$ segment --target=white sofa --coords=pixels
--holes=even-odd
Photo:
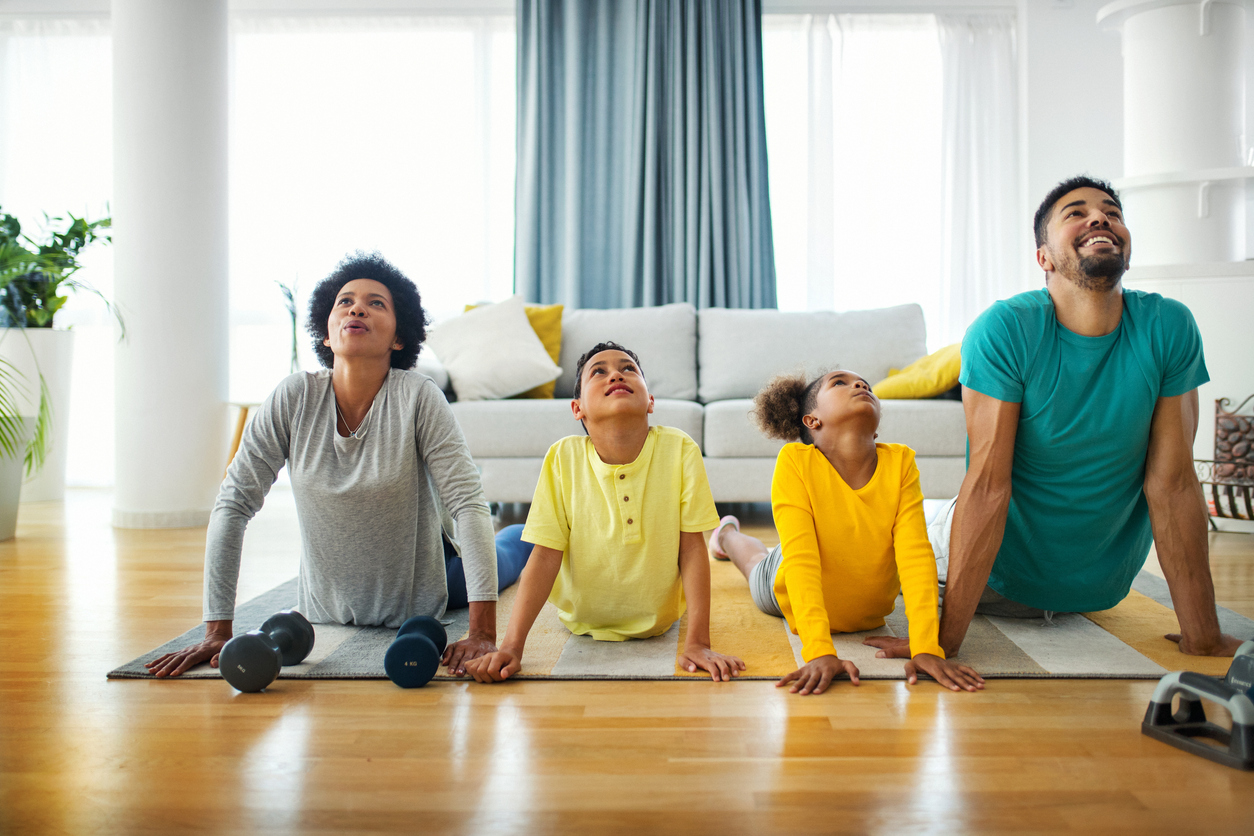
[[[873,383],[926,354],[924,317],[917,304],[867,311],[794,313],[771,310],[709,309],[699,311],[686,303],[649,308],[565,311],[562,326],[561,369],[554,400],[509,400],[454,402],[452,406],[478,466],[490,502],[530,502],[544,456],[551,444],[565,436],[583,432],[569,410],[578,356],[600,341],[614,340],[636,352],[656,403],[652,423],[680,427],[701,446],[714,498],[719,502],[768,502],[775,456],[783,443],[764,437],[751,422],[752,397],[774,374],[804,369],[809,377],[834,368],[852,369]],[[925,497],[941,499],[956,495],[965,471],[965,426],[961,403],[951,400],[885,400],[879,441],[906,443],[916,451]]]

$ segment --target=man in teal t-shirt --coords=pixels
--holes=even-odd
[[[995,303],[972,324],[963,342],[961,378],[969,439],[968,471],[954,509],[940,640],[948,655],[957,651],[980,601],[1001,596],[1019,606],[1049,611],[1091,611],[1111,608],[1126,596],[1155,539],[1182,631],[1170,636],[1186,654],[1231,656],[1240,641],[1219,631],[1209,567],[1204,500],[1192,466],[1192,445],[1198,422],[1197,387],[1208,380],[1200,334],[1186,306],[1156,294],[1124,290],[1121,283],[1132,249],[1117,193],[1106,182],[1080,177],[1060,183],[1036,212],[1037,261],[1046,274],[1046,287]]]

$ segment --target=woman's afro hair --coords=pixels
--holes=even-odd
[[[785,375],[774,377],[755,397],[752,417],[760,429],[769,437],[787,441],[799,440],[806,444],[813,444],[813,438],[801,419],[816,408],[818,391],[823,375],[808,382],[803,374]]]
[[[385,285],[392,294],[397,326],[396,340],[402,344],[402,348],[391,353],[391,368],[409,369],[414,365],[426,336],[427,316],[422,306],[420,295],[414,283],[379,254],[358,252],[343,259],[331,274],[317,284],[310,297],[307,325],[314,350],[323,366],[333,368],[334,355],[331,349],[322,342],[328,338],[328,319],[340,290],[349,282],[358,279],[371,279]]]

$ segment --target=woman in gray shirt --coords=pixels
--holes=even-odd
[[[207,659],[216,668],[218,650],[230,639],[243,534],[283,465],[287,465],[297,508],[302,548],[295,607],[313,622],[397,627],[412,615],[442,616],[449,604],[471,607],[469,637],[448,646],[443,661],[452,673],[464,673],[464,662],[495,650],[497,592],[516,581],[531,549],[519,539],[522,526],[510,526],[495,538],[477,470],[444,394],[430,378],[411,370],[425,335],[426,318],[416,286],[378,254],[350,256],[313,290],[307,325],[324,370],[288,376],[271,394],[250,421],[218,495],[207,532],[204,611],[206,634],[201,642],[148,663],[157,677],[174,676]]]

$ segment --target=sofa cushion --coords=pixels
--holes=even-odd
[[[965,419],[961,402],[947,400],[896,400],[881,402],[882,414],[878,442],[907,444],[920,456],[964,456],[966,449]],[[707,457],[767,457],[774,459],[784,442],[768,438],[758,430],[749,416],[754,402],[749,399],[733,399],[708,404],[705,408],[705,426],[703,450]]]
[[[921,306],[912,304],[874,310],[839,312],[790,312],[710,308],[699,313],[699,398],[706,403],[728,399],[753,397],[774,375],[802,370],[810,377],[841,367],[860,374],[872,384],[887,377],[889,368],[903,368],[926,354],[925,324]]]
[[[605,310],[592,309],[566,310],[563,316],[561,356],[561,374],[556,381],[555,398],[573,397],[576,367],[579,357],[599,342],[614,341],[632,350],[638,356],[651,393],[657,398],[697,400],[696,311],[693,305],[678,303],[654,307]]]
[[[509,400],[457,402],[450,405],[462,429],[472,456],[476,458],[512,458],[543,457],[553,443],[569,435],[583,434],[583,429],[573,417],[569,398],[552,400]],[[690,435],[699,446],[702,441],[702,407],[694,401],[655,399],[655,412],[649,416],[651,425],[664,425],[678,428]]]

